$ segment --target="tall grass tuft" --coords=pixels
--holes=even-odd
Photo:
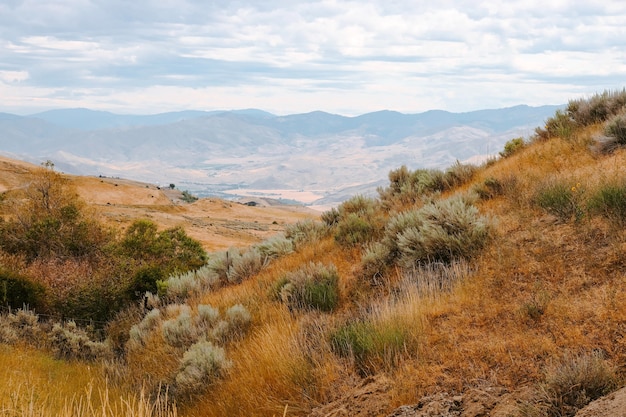
[[[556,180],[546,182],[538,187],[534,200],[537,205],[564,222],[569,221],[573,219],[577,221],[581,220],[585,213],[583,209],[582,198],[584,190],[580,183],[570,183],[560,180]]]
[[[339,287],[338,289],[339,276],[336,268],[333,264],[328,265],[324,265],[320,263],[310,263],[300,268],[287,274],[281,281],[282,286],[278,289],[281,299],[290,309],[303,310],[307,310],[316,309],[322,311],[331,311],[338,305],[339,299]]]
[[[626,181],[621,181],[616,181],[603,184],[599,187],[593,195],[591,195],[587,203],[590,213],[602,215],[620,228],[626,225]]]
[[[560,360],[548,365],[545,370],[544,380],[539,389],[539,397],[535,399],[534,404],[528,404],[527,407],[530,415],[543,415],[551,417],[570,417],[575,415],[578,410],[594,400],[612,391],[617,385],[618,380],[615,369],[605,360],[600,352],[595,352],[577,355],[568,354]]]

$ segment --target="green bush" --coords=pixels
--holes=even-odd
[[[337,214],[335,234],[335,240],[342,245],[353,246],[366,243],[376,238],[382,230],[383,225],[382,214],[379,203],[375,199],[358,195],[346,201],[339,206],[337,210]]]
[[[346,217],[338,222],[335,236],[335,240],[339,243],[346,246],[353,246],[365,243],[373,239],[376,231],[376,229],[373,225],[369,223],[367,219],[360,217],[356,213],[351,213]]]
[[[563,110],[557,110],[554,116],[548,119],[547,120],[544,128],[539,128],[535,129],[535,140],[546,140],[558,137],[565,139],[570,139],[574,131],[575,124],[571,117]]]
[[[182,193],[181,200],[188,203],[192,203],[198,200],[198,197],[195,196],[190,193],[186,190],[184,191],[182,191]]]
[[[31,308],[40,309],[44,309],[45,293],[45,288],[41,285],[32,281],[26,277],[12,271],[6,270],[0,266],[0,306],[4,307],[8,307],[12,309],[17,309],[26,305]]]
[[[338,287],[339,277],[335,265],[324,265],[320,263],[310,263],[297,270],[287,274],[282,281],[284,283],[280,289],[280,296],[282,301],[291,309],[308,310],[315,309],[323,311],[331,311],[337,306],[339,299],[339,291]]]
[[[478,170],[477,166],[470,164],[463,164],[458,161],[445,171],[443,181],[444,179],[445,189],[453,189],[470,181]]]
[[[522,137],[518,137],[510,140],[506,142],[503,151],[499,152],[499,155],[503,158],[507,158],[518,152],[527,145]]]
[[[427,195],[443,191],[448,187],[455,174],[451,173],[449,177],[440,170],[419,169],[414,171],[409,171],[405,165],[398,169],[390,172],[389,177],[390,185],[385,188],[379,188],[378,191],[381,199],[384,205],[389,206],[399,205],[401,206],[415,204],[421,201]],[[463,170],[459,168],[459,173]]]
[[[560,221],[580,220],[584,215],[584,211],[582,207],[582,195],[584,190],[579,183],[573,185],[560,181],[552,181],[541,185],[537,191],[534,200],[537,205],[557,217]]]
[[[620,227],[623,227],[626,223],[626,181],[604,184],[597,190],[595,194],[591,196],[588,202],[588,208],[591,213],[602,215]]]

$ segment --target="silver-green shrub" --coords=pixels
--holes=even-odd
[[[137,345],[141,346],[145,345],[146,340],[150,332],[158,327],[161,322],[161,313],[159,309],[153,309],[145,315],[141,322],[132,326],[129,331],[129,342]]]
[[[199,330],[206,332],[209,328],[210,329],[216,325],[220,318],[220,314],[218,309],[210,305],[206,305],[200,304],[197,308],[196,324]]]
[[[232,366],[231,362],[227,359],[224,349],[208,341],[201,341],[192,345],[184,354],[180,364],[179,370],[175,378],[176,384],[176,395],[180,398],[190,397],[202,393],[212,381],[220,377]]]
[[[240,283],[250,278],[262,270],[267,264],[267,258],[263,257],[258,249],[252,247],[241,255],[233,260],[228,270],[227,277],[229,283],[236,284]]]
[[[30,310],[25,306],[23,309],[19,309],[14,312],[10,312],[5,315],[0,315],[0,343],[9,344],[13,344],[19,342],[23,342],[38,347],[44,346],[46,342],[46,327],[39,322],[39,317],[34,311]]]
[[[390,248],[386,245],[380,242],[375,242],[366,247],[363,255],[361,259],[361,276],[371,284],[378,285],[382,283],[382,279],[389,266],[390,260]]]
[[[239,337],[243,335],[248,329],[251,323],[251,315],[247,309],[241,304],[236,304],[227,309],[225,313],[225,317],[229,324],[231,337]]]
[[[292,240],[288,239],[282,235],[278,235],[265,240],[258,244],[254,246],[259,252],[261,256],[267,259],[275,259],[284,256],[293,252],[294,250],[294,245]]]
[[[182,309],[177,317],[164,321],[161,328],[163,338],[170,346],[179,347],[188,346],[198,340],[198,332],[191,315],[190,308]]]
[[[101,358],[106,358],[112,355],[111,351],[108,345],[104,342],[92,341],[84,330],[77,327],[75,321],[70,321],[64,324],[55,324],[52,329],[49,335],[49,340],[56,358],[67,359],[77,359],[90,361]]]
[[[487,243],[491,230],[490,220],[486,217],[480,215],[477,208],[469,203],[464,198],[456,197],[424,206],[417,213],[421,221],[421,225],[417,227],[410,227],[398,234],[397,243],[400,254],[399,263],[405,267],[412,267],[420,263],[433,261],[450,262],[458,258],[468,258],[481,248]]]
[[[306,220],[299,221],[291,225],[287,225],[285,231],[285,237],[293,242],[294,248],[296,249],[305,244],[316,242],[329,235],[330,229],[325,223],[308,219]]]

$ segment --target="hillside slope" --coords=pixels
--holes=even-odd
[[[626,90],[570,102],[566,111],[555,113],[530,141],[507,144],[502,158],[477,166],[457,164],[444,171],[399,168],[389,173],[389,185],[375,198],[355,196],[321,216],[322,222],[297,222],[283,238],[216,255],[193,274],[172,275],[159,286],[159,297],[147,297],[146,305],[130,309],[107,324],[107,340],[116,347],[116,360],[103,360],[101,382],[107,379],[116,393],[146,392],[148,398],[160,398],[165,392],[176,406],[154,414],[193,416],[454,416],[573,416],[587,403],[625,385],[626,341],[626,174],[623,169],[626,162]],[[12,383],[0,396],[42,407],[34,398],[15,394],[20,384]],[[183,210],[176,204],[167,210]]]

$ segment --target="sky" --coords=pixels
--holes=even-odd
[[[484,1],[466,0],[361,0],[357,1],[243,0],[0,0],[0,112],[31,114],[48,109],[81,107],[127,114],[149,114],[190,109],[200,110],[261,109],[277,114],[303,113],[318,110],[345,115],[355,115],[385,109],[414,113],[435,109],[459,112],[519,105],[565,104],[568,100],[626,87],[626,5],[625,1],[531,0]]]

